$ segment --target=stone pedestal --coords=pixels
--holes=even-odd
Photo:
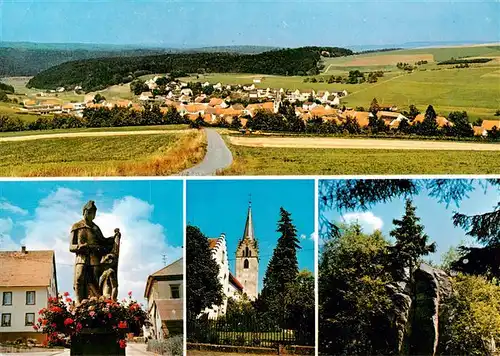
[[[125,356],[125,349],[120,348],[115,333],[106,331],[101,329],[83,329],[80,334],[71,338],[71,343],[70,356],[86,356],[88,355],[97,356],[107,355],[112,356]]]

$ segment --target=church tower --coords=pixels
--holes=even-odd
[[[243,286],[243,292],[247,295],[250,300],[255,300],[258,295],[258,278],[259,262],[257,241],[255,237],[252,217],[251,200],[249,204],[246,222],[244,232],[242,237],[238,244],[236,252],[236,278]]]

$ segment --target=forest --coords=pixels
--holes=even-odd
[[[173,72],[182,73],[248,73],[278,75],[313,75],[319,72],[318,64],[321,58],[327,52],[329,57],[352,55],[352,50],[334,47],[300,47],[302,48],[273,50],[257,54],[213,53],[169,54],[146,56],[120,57],[113,57],[71,61],[55,66],[43,71],[31,79],[26,86],[41,89],[55,89],[59,87],[71,88],[80,85],[86,92],[100,90],[110,86],[130,82],[139,76],[150,73],[169,73]]]

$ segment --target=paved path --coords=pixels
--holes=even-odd
[[[231,144],[250,147],[289,148],[308,148],[353,149],[372,149],[411,150],[446,150],[485,151],[500,151],[500,144],[492,143],[459,142],[453,141],[427,141],[411,140],[383,139],[366,139],[362,138],[358,139],[340,138],[310,137],[230,137]]]
[[[185,130],[145,130],[141,131],[121,131],[85,132],[62,133],[54,134],[44,134],[34,135],[16,136],[12,136],[0,137],[0,142],[24,141],[45,139],[60,138],[92,137],[120,136],[137,135],[164,134],[170,134],[183,133],[188,132]]]
[[[232,163],[233,159],[231,151],[230,151],[219,133],[213,129],[205,129],[208,144],[206,155],[201,163],[189,169],[183,171],[178,175],[185,176],[204,176],[215,175],[218,171],[229,167]]]
[[[70,356],[70,352],[69,348],[64,350],[56,350],[37,352],[13,353],[0,353],[1,356],[8,355],[33,356]],[[136,343],[128,343],[126,350],[126,356],[153,356],[157,354],[146,351],[146,344]]]

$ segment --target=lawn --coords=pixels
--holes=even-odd
[[[61,138],[0,143],[0,176],[141,176],[168,175],[175,174],[198,163],[204,157],[206,150],[206,139],[203,131],[187,131],[186,133],[158,134],[136,136]]]
[[[378,175],[423,174],[498,174],[500,170],[500,162],[498,158],[498,152],[459,151],[389,150],[347,149],[280,148],[259,148],[228,145],[233,154],[234,161],[231,167],[220,174],[227,175]]]
[[[0,137],[6,137],[29,136],[36,135],[59,134],[66,133],[89,132],[104,132],[137,131],[162,130],[168,131],[173,130],[183,130],[188,128],[188,125],[182,124],[177,125],[163,125],[141,126],[110,127],[94,128],[61,129],[47,130],[34,131],[6,132],[0,132]]]

